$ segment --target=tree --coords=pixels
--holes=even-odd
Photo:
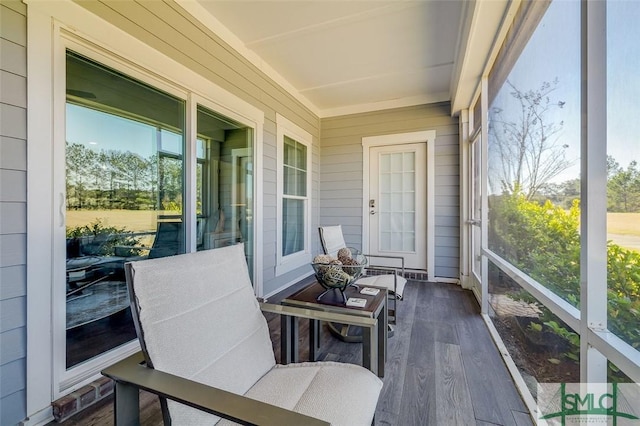
[[[91,170],[96,158],[95,153],[88,149],[84,145],[77,143],[71,143],[66,141],[66,173],[67,177],[66,182],[67,202],[68,208],[83,209],[90,200],[89,189],[93,183],[91,177]]]
[[[491,165],[490,175],[499,182],[502,191],[513,194],[519,192],[525,195],[526,199],[531,199],[555,177],[572,165],[572,161],[566,160],[566,149],[568,145],[558,143],[563,124],[563,120],[557,124],[551,120],[553,110],[564,108],[565,102],[551,100],[551,96],[556,89],[558,82],[557,78],[553,83],[545,82],[536,90],[522,91],[507,80],[507,84],[511,89],[510,95],[518,101],[519,107],[515,116],[513,111],[509,111],[508,118],[503,109],[495,107],[489,111],[489,132],[492,138],[489,147],[489,155],[497,157],[497,161],[490,161]]]
[[[94,151],[82,144],[66,142],[66,173],[67,203],[69,208],[82,209],[112,209],[116,208],[133,209],[155,209],[157,204],[156,197],[156,187],[158,182],[157,171],[157,154],[145,158],[129,151],[111,150]],[[180,168],[177,173],[181,177]]]
[[[608,211],[617,212],[636,212],[640,211],[640,170],[638,170],[638,165],[636,161],[630,162],[626,170],[621,167],[611,156],[607,156],[608,178],[607,184],[608,200]]]
[[[580,200],[581,182],[579,178],[572,179],[559,183],[548,183],[542,187],[535,197],[532,198],[532,201],[537,201],[543,204],[546,200],[550,200],[555,205],[568,209],[571,207],[574,200]]]

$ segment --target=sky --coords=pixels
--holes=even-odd
[[[567,144],[566,157],[574,161],[574,165],[552,180],[557,183],[570,179],[578,178],[580,173],[580,51],[580,2],[573,0],[553,2],[516,63],[508,78],[513,85],[522,91],[539,88],[544,81],[551,82],[557,78],[559,83],[552,97],[552,102],[565,101],[564,107],[548,114],[547,119],[556,123],[565,123],[557,141],[561,145]],[[631,160],[640,160],[640,78],[638,74],[640,67],[640,28],[635,17],[640,17],[640,1],[612,1],[607,5],[607,150],[625,169]],[[517,111],[520,103],[509,94],[510,89],[504,86],[491,106],[502,108],[508,121],[518,121],[515,114],[509,116],[507,111]]]
[[[131,120],[125,119],[109,114],[103,113],[87,108],[67,103],[66,111],[67,115],[66,124],[66,140],[70,143],[80,143],[95,151],[106,150],[128,151],[138,154],[144,158],[148,158],[156,152],[156,129],[152,126]]]
[[[104,150],[112,150],[124,152],[128,151],[137,154],[146,159],[157,153],[158,149],[158,136],[157,128],[148,124],[68,103],[66,109],[67,118],[66,141],[72,143],[80,143],[97,152]],[[182,154],[182,135],[162,128],[160,138],[160,148],[164,151],[176,154]]]

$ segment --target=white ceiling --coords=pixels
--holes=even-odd
[[[183,1],[183,6],[254,63],[290,91],[321,117],[450,100],[459,83],[451,81],[460,77],[460,64],[456,63],[467,46],[472,23],[469,14],[475,2],[460,0],[381,1],[313,0],[302,1],[258,0],[249,1],[207,0]]]

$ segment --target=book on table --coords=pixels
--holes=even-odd
[[[374,296],[377,295],[380,291],[380,289],[368,287],[365,287],[360,290],[361,295],[362,294]]]
[[[362,298],[357,298],[351,297],[347,299],[346,305],[352,307],[365,307],[367,300]]]

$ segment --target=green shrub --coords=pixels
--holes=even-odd
[[[580,235],[579,230],[580,208],[577,200],[566,210],[547,201],[542,203],[527,200],[523,195],[516,193],[490,197],[489,232],[489,245],[492,250],[574,306],[580,308]],[[635,348],[640,350],[640,253],[609,242],[607,246],[608,276],[608,328]],[[552,320],[548,310],[538,303],[543,313],[540,318],[547,328],[569,341],[573,349],[566,356],[576,360],[575,351],[579,349],[577,334]],[[534,302],[533,297],[519,295],[528,302]]]
[[[143,248],[137,249],[134,247],[140,243],[139,239],[133,236],[131,231],[127,230],[125,227],[121,228],[110,226],[104,226],[101,219],[96,219],[95,221],[85,225],[69,228],[66,229],[66,239],[81,239],[86,238],[90,241],[86,244],[91,246],[92,255],[105,256],[113,256],[116,250],[116,246],[126,246],[131,247],[131,255],[137,255]]]

